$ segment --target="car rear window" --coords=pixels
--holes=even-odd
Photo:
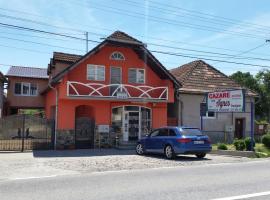
[[[195,128],[183,128],[180,130],[182,135],[190,135],[191,136],[202,135],[202,133],[199,129]]]

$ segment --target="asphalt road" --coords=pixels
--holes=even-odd
[[[216,199],[228,197],[226,200],[239,199],[244,199],[241,197],[236,197],[232,198],[232,196],[249,195],[250,199],[270,199],[270,160],[265,160],[261,161],[255,161],[239,163],[215,164],[209,165],[151,169],[127,171],[103,172],[88,173],[77,175],[67,175],[52,177],[29,177],[26,179],[0,180],[0,200],[28,200],[32,199],[39,200],[52,200],[56,199],[63,200],[109,200],[113,199],[122,200],[134,200],[148,200],[169,199],[173,200],[180,199],[186,199],[190,200],[197,199]]]

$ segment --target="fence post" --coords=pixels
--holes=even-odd
[[[23,122],[22,127],[22,145],[21,152],[25,151],[24,150],[24,144],[25,130],[25,114],[22,114],[23,119],[22,120],[22,124]]]
[[[251,147],[251,151],[254,151],[254,104],[252,101],[250,106],[251,112],[250,111],[251,115],[251,122],[250,127],[251,131],[250,135],[251,139],[251,144],[250,142]]]

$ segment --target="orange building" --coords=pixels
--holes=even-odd
[[[181,85],[149,51],[143,43],[122,32],[116,31],[93,49],[83,56],[59,53],[55,53],[48,67],[49,81],[49,86],[43,93],[45,100],[45,110],[47,118],[56,120],[57,140],[58,144],[74,144],[79,148],[90,147],[93,143],[93,138],[94,126],[98,132],[109,132],[118,136],[120,140],[126,142],[139,139],[142,135],[147,134],[150,129],[167,125],[167,103],[174,103],[174,93]]]

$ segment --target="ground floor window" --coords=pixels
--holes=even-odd
[[[143,136],[149,133],[151,129],[151,109],[146,107],[140,106],[122,106],[120,107],[116,107],[112,108],[112,126],[113,132],[114,132],[124,141],[128,141],[137,140]]]
[[[207,107],[206,103],[201,103],[200,108],[201,112],[201,116],[205,118],[216,118],[215,112],[207,111]]]

